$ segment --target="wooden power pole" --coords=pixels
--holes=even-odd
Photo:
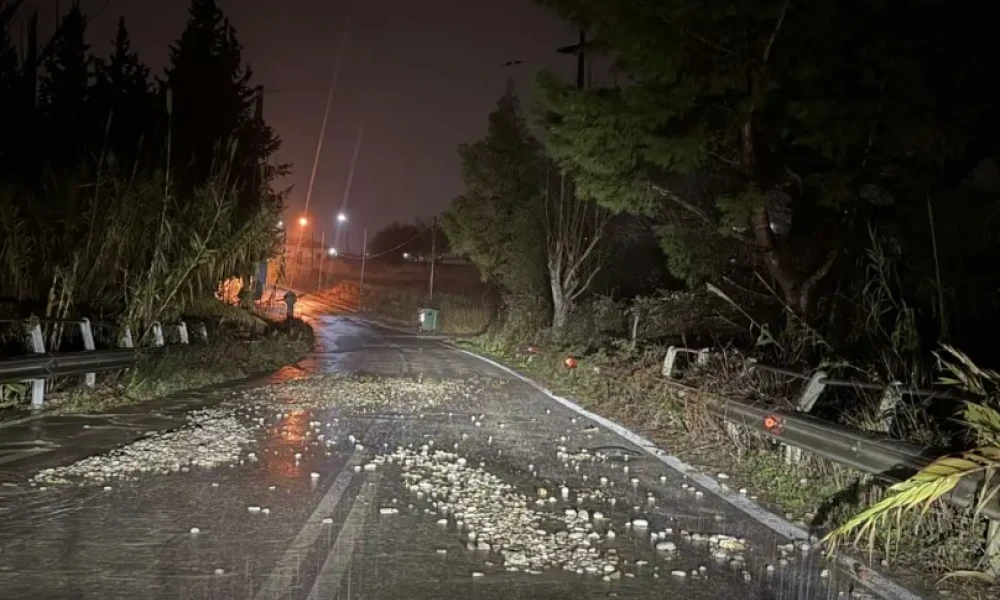
[[[433,300],[436,256],[436,241],[437,221],[437,217],[435,216],[432,221],[432,239],[431,260],[430,269],[429,292],[429,300]]]

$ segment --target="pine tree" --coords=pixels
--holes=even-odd
[[[702,281],[728,261],[747,259],[776,283],[787,306],[800,315],[815,313],[818,291],[847,246],[864,231],[865,218],[879,198],[914,199],[911,209],[924,212],[922,188],[954,185],[995,142],[999,116],[985,87],[997,78],[998,62],[989,59],[989,28],[975,12],[957,11],[944,1],[874,2],[835,0],[795,3],[786,0],[697,2],[682,0],[623,2],[616,0],[541,0],[609,46],[628,79],[601,89],[580,92],[550,76],[543,79],[546,101],[547,149],[576,175],[580,193],[615,209],[646,215],[660,221],[673,272],[693,283]]]
[[[78,4],[74,4],[62,19],[59,30],[52,42],[52,49],[45,61],[45,72],[41,82],[41,108],[51,134],[54,145],[50,154],[50,164],[56,168],[75,164],[83,158],[84,153],[94,149],[86,147],[87,113],[88,100],[93,70],[93,61],[85,40],[86,20]]]
[[[189,20],[181,36],[171,49],[165,84],[171,91],[173,104],[171,128],[173,136],[174,161],[181,185],[192,185],[207,179],[219,159],[228,161],[228,151],[241,127],[250,119],[252,94],[248,84],[251,72],[242,63],[242,48],[236,40],[234,32],[214,0],[192,0]]]
[[[468,256],[484,276],[494,280],[513,293],[546,296],[545,235],[541,200],[544,178],[540,146],[530,132],[513,89],[509,85],[506,93],[499,99],[496,110],[490,114],[487,134],[484,139],[459,147],[465,193],[454,200],[442,223],[453,249]]]
[[[102,137],[107,131],[106,148],[124,164],[130,167],[140,155],[139,141],[151,134],[151,90],[148,70],[136,52],[131,49],[131,41],[126,26],[124,17],[120,17],[111,53],[107,61],[101,59],[95,60],[95,82],[92,99],[96,118],[95,123],[100,129],[96,134]]]

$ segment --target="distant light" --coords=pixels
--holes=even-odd
[[[329,248],[328,251],[329,256],[337,256],[338,254],[337,249],[335,248]]]
[[[403,258],[405,259],[409,259],[410,258],[410,254],[408,252],[404,252],[403,254]]]
[[[283,220],[279,220],[277,224],[277,226],[279,229],[284,227],[284,223]]]
[[[308,219],[304,216],[299,218],[299,225],[303,227],[304,227],[308,225]]]
[[[348,218],[346,214],[342,212],[337,215],[337,221],[342,223],[347,222]]]

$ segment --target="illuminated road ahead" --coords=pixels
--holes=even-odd
[[[486,377],[473,394],[460,393],[425,408],[401,395],[381,408],[331,404],[321,385],[307,394],[293,386],[276,395],[257,391],[256,385],[207,392],[95,417],[46,418],[0,431],[0,598],[166,598],[335,599],[552,598],[791,599],[852,597],[857,583],[814,552],[781,551],[791,540],[776,532],[789,525],[763,515],[752,516],[614,433],[495,367],[434,340],[375,326],[351,316],[326,314],[328,307],[304,302],[299,306],[318,331],[317,349],[302,364],[282,371],[277,380],[318,373],[372,374],[391,388],[398,377],[409,386],[417,376],[454,380],[458,391],[469,376]],[[26,480],[43,468],[63,466],[149,433],[179,427],[194,406],[218,407],[253,425],[253,443],[234,464],[162,475],[142,474],[135,481],[83,486],[29,486]],[[461,464],[492,481],[488,489],[468,492],[490,504],[522,493],[537,522],[509,535],[480,524],[480,538],[493,542],[471,548],[469,532],[458,528],[454,513],[442,524],[440,503],[454,500],[460,492],[418,495],[402,481],[400,464],[372,464],[373,456],[412,444],[414,454],[430,442],[461,457]],[[576,541],[580,557],[614,563],[609,569],[580,574],[559,568],[506,570],[527,554],[541,561],[542,545],[501,552],[505,535]],[[733,535],[729,553],[698,537]],[[567,524],[566,509],[589,511],[574,524]],[[655,534],[675,548],[656,550],[650,536]],[[598,462],[579,458],[584,451],[606,457]],[[648,528],[630,526],[634,519],[648,520]]]

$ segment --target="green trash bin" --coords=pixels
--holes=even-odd
[[[425,308],[420,308],[418,314],[421,331],[436,331],[438,327],[438,321],[439,311],[435,309]]]

